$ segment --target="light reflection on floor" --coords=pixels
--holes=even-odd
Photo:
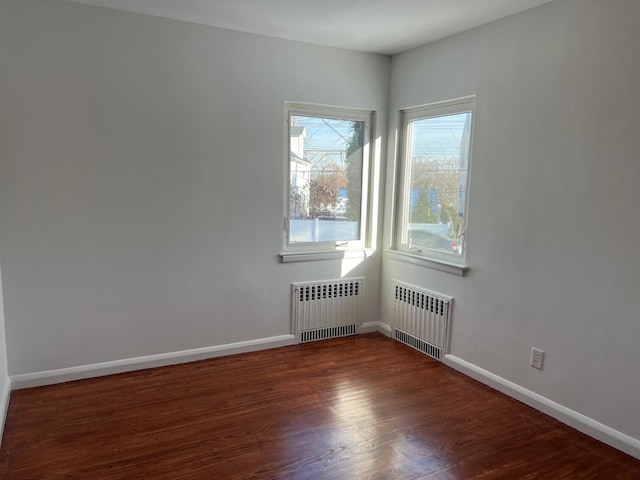
[[[366,478],[368,473],[374,471],[376,459],[379,449],[375,447],[378,443],[375,430],[376,418],[373,412],[367,392],[356,387],[349,381],[345,381],[337,386],[335,397],[331,407],[336,416],[336,428],[332,436],[336,444],[348,447],[354,445],[356,446],[354,454],[358,456],[358,462],[353,462],[358,471],[353,472],[354,478]]]

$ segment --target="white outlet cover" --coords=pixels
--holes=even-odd
[[[545,352],[543,350],[533,347],[532,346],[530,361],[530,365],[535,368],[541,370],[543,369],[544,357]]]

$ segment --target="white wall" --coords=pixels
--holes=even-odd
[[[9,373],[16,375],[284,335],[290,333],[290,282],[365,275],[365,319],[377,320],[380,259],[377,255],[362,262],[320,261],[281,265],[284,170],[285,166],[284,101],[294,101],[359,107],[378,111],[380,136],[385,136],[390,58],[274,39],[55,0],[1,0],[0,9],[0,240],[5,289]]]
[[[389,146],[393,144],[399,108],[477,94],[475,134],[471,172],[468,242],[469,273],[465,278],[383,258],[383,320],[391,322],[391,278],[395,278],[455,296],[451,351],[454,355],[628,435],[640,439],[640,417],[635,413],[640,402],[640,326],[638,300],[640,289],[640,214],[640,137],[637,124],[640,117],[640,3],[635,0],[561,0],[397,56],[392,61]],[[544,371],[535,370],[528,365],[532,345],[546,350]],[[385,247],[390,234],[390,201],[386,205]]]
[[[0,268],[0,441],[1,443],[4,427],[4,423],[8,406],[10,391],[10,380],[8,374],[6,348],[5,328],[4,309],[4,305],[2,289],[2,273]]]

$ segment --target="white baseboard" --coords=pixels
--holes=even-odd
[[[366,333],[379,332],[384,334],[390,337],[391,335],[391,327],[387,324],[383,322],[378,321],[374,322],[368,322],[361,324],[359,333]]]
[[[8,410],[9,403],[12,386],[11,379],[7,377],[4,383],[4,387],[1,393],[0,402],[0,447],[2,442],[4,430],[5,423]]]
[[[444,360],[445,364],[469,376],[554,418],[594,438],[634,457],[640,459],[640,440],[636,439],[596,421],[586,416],[520,386],[453,355],[447,354]]]
[[[14,375],[10,377],[12,389],[28,388],[108,375],[162,366],[184,363],[234,354],[292,345],[296,343],[295,335],[284,335],[253,340],[221,345],[147,356],[105,362],[61,369]]]

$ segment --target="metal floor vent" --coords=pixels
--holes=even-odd
[[[347,336],[356,334],[356,325],[354,324],[340,326],[326,327],[313,330],[300,331],[300,342],[302,343]]]
[[[394,338],[399,341],[421,352],[438,360],[442,360],[442,349],[436,346],[416,337],[398,329],[394,329]]]
[[[450,314],[453,298],[394,280],[394,329],[393,338],[425,354],[441,361],[447,352],[449,342]]]
[[[316,341],[353,335],[357,334],[357,327],[360,323],[363,277],[358,278],[299,283],[292,284],[292,299],[293,325],[300,343]]]

